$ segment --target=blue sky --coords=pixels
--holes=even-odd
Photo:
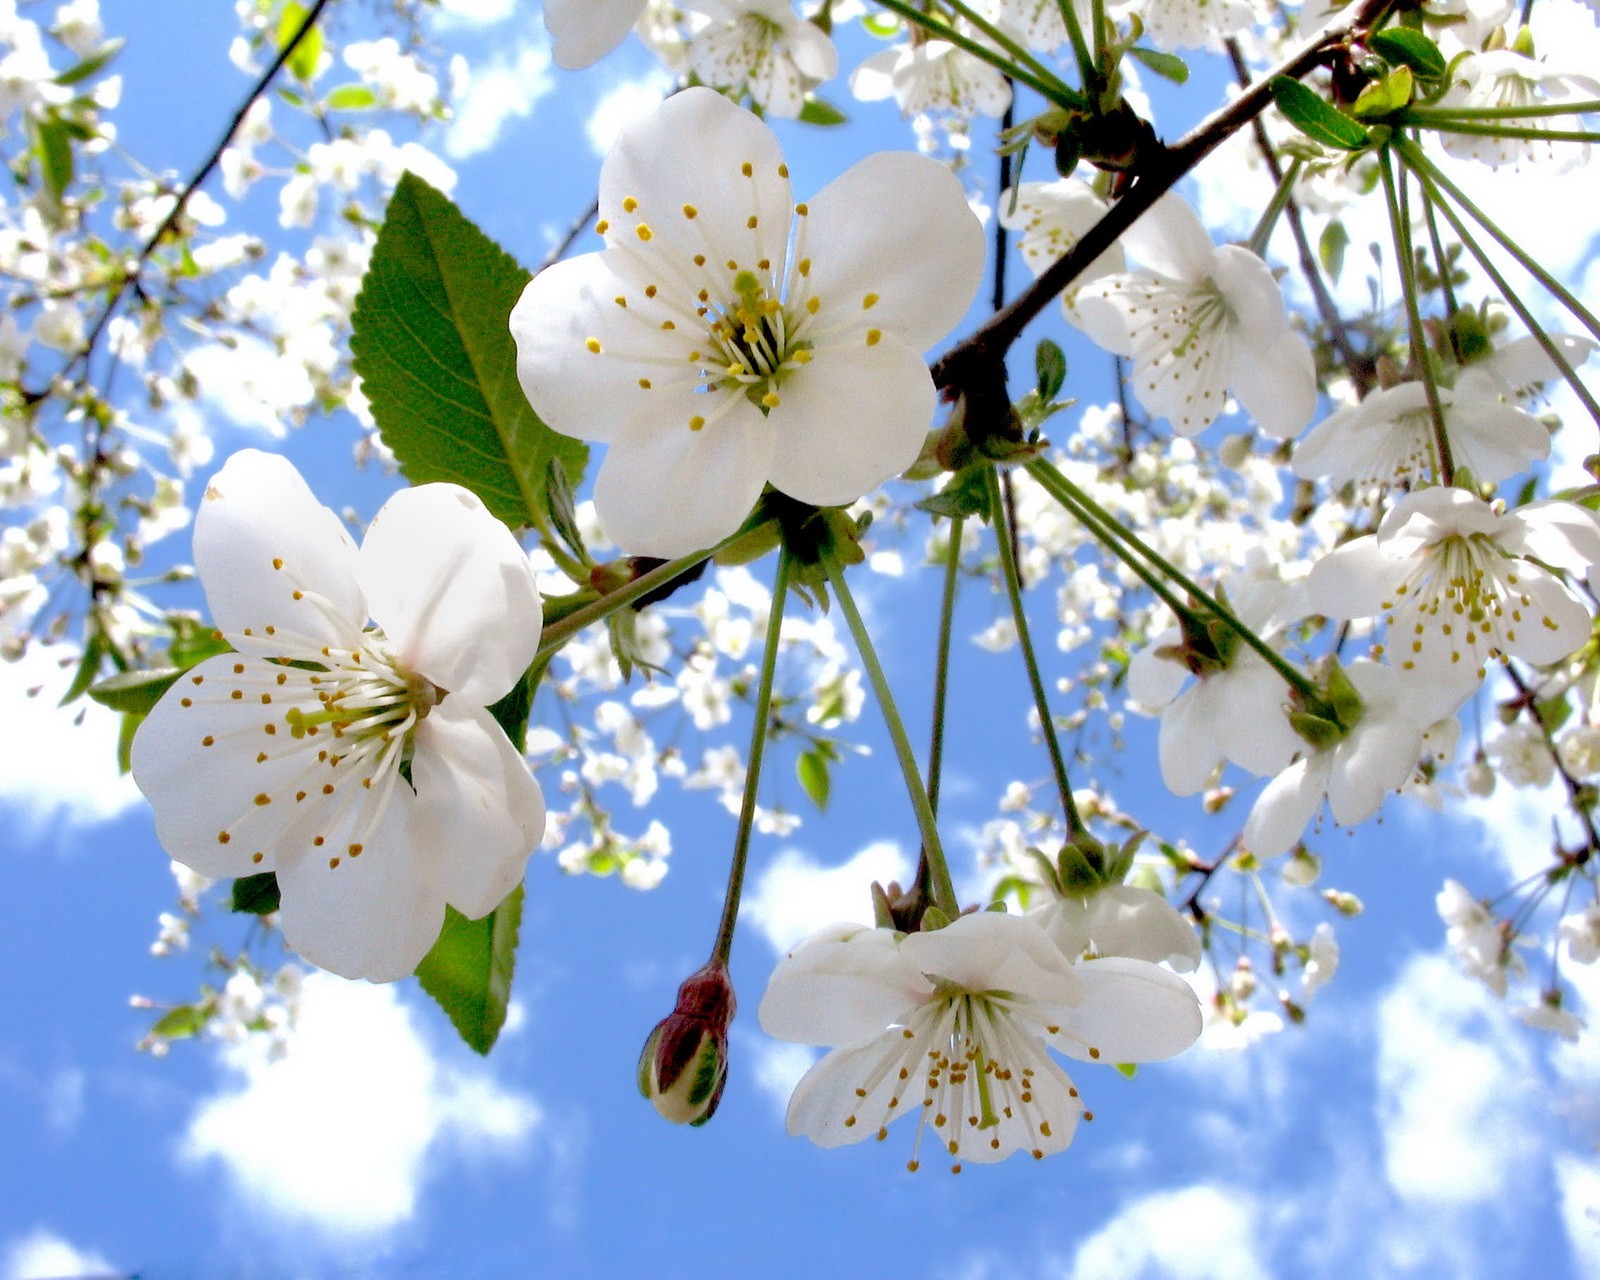
[[[733,958],[742,1011],[735,1025],[733,1074],[716,1120],[699,1131],[669,1127],[634,1092],[637,1047],[710,945],[733,822],[709,794],[662,793],[651,812],[676,833],[671,876],[651,894],[562,873],[548,854],[532,860],[513,1017],[491,1058],[477,1059],[412,983],[384,988],[313,978],[292,1053],[272,1063],[257,1044],[184,1043],[160,1061],[132,1050],[151,1018],[128,997],[188,998],[207,945],[236,946],[242,925],[214,909],[187,954],[158,960],[148,948],[174,890],[147,811],[114,769],[114,727],[92,706],[80,726],[49,710],[59,673],[34,659],[0,672],[0,973],[0,1277],[94,1271],[162,1276],[507,1276],[874,1275],[892,1270],[958,1280],[998,1277],[1577,1276],[1600,1274],[1600,1072],[1590,1039],[1568,1049],[1526,1032],[1446,958],[1432,898],[1445,874],[1494,888],[1543,854],[1549,799],[1521,794],[1448,824],[1391,800],[1384,823],[1319,837],[1331,881],[1364,897],[1370,910],[1340,928],[1344,962],[1310,1019],[1239,1054],[1205,1047],[1125,1081],[1110,1071],[1075,1073],[1095,1115],[1068,1152],[1044,1162],[906,1175],[910,1134],[829,1153],[783,1135],[782,1103],[806,1056],[762,1038],[752,1016],[773,961],[801,932],[866,908],[865,881],[909,872],[910,813],[883,776],[890,755],[870,706],[856,733],[875,753],[840,770],[832,809],[784,840],[757,837],[746,921]],[[585,130],[601,104],[650,71],[639,48],[540,94],[537,17],[525,13],[445,34],[505,64],[499,97],[466,116],[480,137],[506,101],[516,104],[493,147],[470,155],[472,137],[456,134],[457,202],[526,262],[590,199],[597,162]],[[215,0],[164,0],[109,19],[130,22],[123,138],[134,152],[184,171],[204,152],[243,84],[224,59],[234,20]],[[1008,779],[1046,775],[1043,758],[1023,757],[1025,689],[1013,655],[989,655],[959,639],[946,825],[975,831]],[[874,579],[868,604],[893,680],[917,709],[931,672],[931,583]],[[1133,722],[1115,789],[1124,806],[1206,851],[1229,833],[1159,789],[1150,724]],[[316,420],[284,445],[329,503],[374,511],[387,482],[349,473],[350,424]],[[837,137],[782,130],[800,193],[814,190],[862,151],[906,140],[888,106],[857,107],[863,129]],[[957,635],[978,633],[996,616],[997,600],[966,592]],[[180,61],[198,71],[177,111],[158,76]],[[781,750],[772,767],[790,804],[803,803]],[[219,457],[258,438],[219,423]],[[1071,347],[1075,369],[1095,367],[1086,348]]]

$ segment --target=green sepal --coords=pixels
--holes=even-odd
[[[828,100],[812,95],[805,99],[797,118],[802,123],[822,127],[835,127],[848,123],[849,117],[843,110]]]
[[[1335,721],[1304,711],[1291,711],[1288,718],[1292,728],[1317,751],[1331,747],[1344,737],[1346,731]]]
[[[1408,67],[1416,75],[1425,79],[1440,79],[1447,72],[1447,62],[1438,46],[1422,32],[1406,27],[1392,27],[1368,37],[1367,45],[1393,65]]]
[[[1359,119],[1376,121],[1383,120],[1401,110],[1411,102],[1415,89],[1415,77],[1409,66],[1399,66],[1382,79],[1366,86],[1351,107],[1351,113]]]
[[[229,910],[241,914],[264,915],[276,913],[281,907],[281,892],[275,873],[269,871],[234,879],[232,883]]]
[[[1157,74],[1176,84],[1185,84],[1189,76],[1189,68],[1183,59],[1173,54],[1135,45],[1126,50],[1127,54]]]
[[[94,701],[117,712],[142,716],[149,713],[164,694],[183,674],[182,668],[164,667],[151,669],[120,672],[94,684],[87,689],[88,696]]]

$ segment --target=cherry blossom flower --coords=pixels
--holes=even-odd
[[[557,65],[569,71],[589,66],[621,44],[646,9],[646,0],[545,0],[544,11],[545,23],[553,42],[552,54]]]
[[[1189,48],[1202,48],[1213,44],[1218,39],[1236,34],[1251,26],[1255,20],[1255,10],[1248,0],[1126,0],[1108,7],[1119,17],[1138,16],[1152,45],[1166,51]]]
[[[1357,825],[1377,812],[1387,794],[1405,784],[1418,761],[1428,723],[1432,720],[1426,701],[1404,685],[1396,671],[1377,663],[1363,660],[1351,664],[1345,673],[1364,704],[1358,722],[1329,746],[1310,749],[1266,785],[1250,812],[1242,836],[1244,846],[1259,857],[1273,857],[1288,851],[1298,840],[1326,797],[1334,820],[1345,826]]]
[[[1351,540],[1314,565],[1307,584],[1313,606],[1328,617],[1351,619],[1384,616],[1387,622],[1386,653],[1388,660],[1458,703],[1483,680],[1489,660],[1510,655],[1538,665],[1559,661],[1589,639],[1590,615],[1585,605],[1545,564],[1585,574],[1600,562],[1600,524],[1588,510],[1566,502],[1535,503],[1503,514],[1469,492],[1436,486],[1406,495],[1387,513],[1375,534]]]
[[[157,834],[172,857],[211,879],[275,871],[282,896],[280,923],[287,942],[307,960],[346,977],[393,980],[411,973],[436,941],[448,903],[470,918],[485,916],[517,883],[545,825],[541,792],[518,753],[484,707],[511,691],[537,649],[542,612],[529,561],[508,530],[467,490],[443,483],[398,492],[379,510],[359,551],[334,513],[318,504],[298,472],[282,457],[244,450],[213,477],[195,522],[194,555],[214,621],[237,653],[208,659],[182,677],[143,722],[132,747],[133,774],[155,810]]]
[[[878,101],[893,97],[905,115],[946,112],[963,117],[979,114],[999,118],[1011,103],[1011,88],[1000,71],[955,45],[937,39],[917,43],[898,44],[868,57],[854,70],[849,81],[853,96],[862,101]]]
[[[1565,1010],[1561,1005],[1559,992],[1548,992],[1537,1004],[1511,1007],[1510,1013],[1529,1028],[1553,1034],[1570,1043],[1576,1043],[1587,1024],[1582,1018]]]
[[[1042,52],[1051,53],[1066,43],[1069,37],[1059,0],[981,0],[980,7],[988,17],[1017,34],[1028,47]],[[1087,4],[1077,3],[1077,13],[1084,32],[1092,32]]]
[[[1075,309],[1066,313],[1098,346],[1136,361],[1132,387],[1147,412],[1167,417],[1181,435],[1198,435],[1222,412],[1225,392],[1231,391],[1264,432],[1278,438],[1291,437],[1307,424],[1315,408],[1317,389],[1311,352],[1289,328],[1279,286],[1264,261],[1238,245],[1214,246],[1192,209],[1178,195],[1165,195],[1124,234],[1120,242],[1145,269],[1105,276],[1080,288]]]
[[[1420,382],[1408,382],[1372,393],[1357,405],[1341,408],[1311,430],[1294,450],[1293,469],[1302,478],[1323,478],[1336,486],[1349,483],[1371,486],[1422,482],[1435,476],[1433,422],[1425,385]],[[1496,485],[1550,455],[1550,433],[1534,415],[1500,399],[1505,384],[1488,371],[1468,368],[1453,386],[1438,386],[1445,431],[1455,463],[1469,468],[1476,479]]]
[[[1276,774],[1305,746],[1291,726],[1286,711],[1288,690],[1283,677],[1258,654],[1218,627],[1218,635],[1235,645],[1224,662],[1200,660],[1177,627],[1158,634],[1130,659],[1127,691],[1136,708],[1161,714],[1157,754],[1164,783],[1177,796],[1191,795],[1207,786],[1217,766],[1225,759],[1258,776]],[[1235,615],[1258,635],[1267,639],[1305,613],[1303,583],[1287,584],[1274,574],[1238,572],[1227,579],[1228,597]]]
[[[1600,903],[1593,903],[1582,912],[1567,916],[1560,921],[1557,931],[1558,937],[1567,943],[1568,956],[1574,963],[1589,965],[1600,959]]]
[[[1105,885],[1086,894],[1068,893],[1028,913],[1069,959],[1116,956],[1169,965],[1180,974],[1193,971],[1198,965],[1203,951],[1194,926],[1161,895],[1149,889],[1125,884]]]
[[[1302,999],[1308,999],[1331,981],[1337,969],[1340,958],[1340,949],[1331,925],[1326,922],[1319,922],[1315,928],[1307,948],[1307,956],[1302,975]]]
[[[1003,226],[1020,232],[1018,248],[1035,278],[1072,250],[1083,236],[1106,213],[1108,206],[1085,181],[1067,178],[1050,183],[1024,183],[1001,194],[998,217]],[[1119,243],[1102,254],[1063,292],[1062,306],[1070,311],[1079,290],[1087,283],[1124,270],[1124,256]]]
[[[918,1115],[918,1138],[909,1167],[917,1169],[921,1138],[930,1126],[958,1171],[964,1161],[997,1162],[1022,1149],[1039,1158],[1069,1146],[1084,1107],[1071,1080],[1046,1051],[1046,1045],[1080,1061],[1141,1062],[1168,1058],[1191,1045],[1202,1028],[1198,1001],[1184,980],[1154,964],[1122,958],[1071,963],[1032,920],[991,912],[964,915],[939,931],[900,936],[887,929],[837,924],[807,939],[779,963],[760,1006],[759,1019],[766,1033],[783,1040],[836,1046],[798,1083],[787,1110],[787,1131],[830,1148],[886,1134],[888,1123],[902,1115]]]
[[[1508,946],[1505,934],[1492,914],[1482,902],[1476,899],[1457,881],[1448,879],[1436,898],[1436,908],[1447,929],[1447,943],[1465,972],[1483,982],[1499,997],[1504,998],[1508,988],[1508,972],[1520,975],[1525,971],[1524,961]]]
[[[883,152],[860,161],[808,203],[793,204],[787,168],[771,129],[709,88],[680,93],[624,132],[601,170],[600,214],[607,250],[559,263],[535,276],[511,315],[522,385],[535,410],[557,431],[609,445],[596,483],[595,502],[610,539],[632,553],[671,557],[710,546],[739,527],[767,483],[801,502],[833,506],[853,501],[916,460],[932,417],[937,395],[921,353],[949,331],[969,306],[983,273],[984,237],[956,177],[930,158]]]
[[[1453,83],[1439,105],[1448,108],[1500,108],[1557,103],[1567,99],[1593,99],[1600,96],[1600,81],[1588,74],[1568,70],[1508,47],[1469,54],[1452,67]],[[1559,173],[1587,161],[1590,144],[1486,134],[1445,133],[1438,135],[1443,150],[1458,158],[1473,159],[1496,168],[1545,166]],[[1581,131],[1584,125],[1578,116],[1540,117],[1538,126],[1549,131]]]
[[[788,0],[702,0],[694,7],[712,17],[713,21],[690,38],[687,49],[690,69],[706,84],[718,88],[748,89],[752,101],[769,115],[792,118],[800,114],[808,89],[837,75],[838,54],[830,38],[812,22],[798,18]]]

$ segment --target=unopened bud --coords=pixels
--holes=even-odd
[[[675,1123],[699,1126],[711,1118],[720,1102],[727,1072],[728,1030],[735,1008],[734,993],[725,966],[715,961],[689,977],[680,985],[675,1011],[655,1027],[642,1050],[638,1067],[639,1090],[664,1118]]]
[[[1364,911],[1364,905],[1360,899],[1352,893],[1332,889],[1328,889],[1323,892],[1323,898],[1341,914],[1347,917],[1357,917]]]
[[[1257,981],[1253,972],[1253,968],[1247,958],[1241,957],[1235,970],[1228,981],[1229,992],[1233,999],[1242,1003],[1249,1000],[1257,988]]]
[[[1298,887],[1306,887],[1315,882],[1321,871],[1321,859],[1301,846],[1285,864],[1282,870],[1282,877],[1285,883]]]

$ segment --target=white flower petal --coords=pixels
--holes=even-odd
[[[899,945],[889,930],[839,926],[808,939],[787,956],[774,971],[758,1010],[758,1022],[769,1036],[798,1043],[852,1046],[870,1041],[904,1018],[931,993],[932,984],[899,954]]]
[[[490,913],[522,879],[527,859],[544,835],[545,809],[541,791],[522,758],[486,710],[451,697],[431,711],[417,728],[411,774],[419,801],[415,807],[416,845],[431,852],[426,867],[420,869],[446,901],[471,920]]]
[[[1190,205],[1176,194],[1169,193],[1160,198],[1121,238],[1122,245],[1142,266],[1153,272],[1192,284],[1201,283],[1213,274],[1216,250],[1208,234]]]
[[[1170,703],[1162,713],[1158,741],[1159,762],[1163,781],[1176,796],[1191,795],[1205,787],[1223,756],[1214,734],[1214,703],[1204,695],[1205,680],[1201,680]]]
[[[1080,992],[1074,969],[1034,919],[983,911],[963,915],[939,931],[910,934],[900,945],[903,959],[922,973],[974,991],[1004,990],[1050,1006],[1075,1003]]]
[[[1345,619],[1373,617],[1383,612],[1393,597],[1394,589],[1403,578],[1403,568],[1386,554],[1374,535],[1365,535],[1336,548],[1314,565],[1307,579],[1308,596],[1312,608],[1330,617]]]
[[[355,574],[356,546],[336,515],[316,500],[298,471],[282,456],[246,449],[235,454],[210,481],[195,520],[194,559],[215,624],[239,645],[249,630],[265,656],[282,650],[263,634],[268,624],[319,644],[347,645],[368,618],[366,603]]]
[[[706,425],[697,431],[670,418],[654,429],[646,424],[608,449],[595,486],[596,507],[608,538],[632,554],[672,558],[710,547],[734,532],[756,504],[771,469],[775,443],[774,424],[736,391],[696,397],[707,403]]]
[[[1414,770],[1422,749],[1423,729],[1384,707],[1369,705],[1366,718],[1331,753],[1335,761],[1328,784],[1328,803],[1336,822],[1350,827],[1376,814],[1387,794],[1401,786]]]
[[[646,0],[544,0],[544,19],[553,41],[552,56],[557,65],[569,71],[589,66],[621,43],[644,11]]]
[[[537,650],[543,611],[529,559],[510,532],[471,492],[452,484],[430,484],[404,490],[392,496],[372,521],[359,554],[358,577],[366,591],[372,616],[394,646],[400,666],[479,708],[501,699],[523,675]]]
[[[1289,439],[1304,428],[1316,411],[1317,387],[1312,354],[1300,336],[1285,330],[1268,343],[1258,343],[1254,334],[1243,333],[1233,347],[1233,366],[1228,383],[1238,401],[1266,434],[1278,439]]]
[[[771,413],[775,442],[769,477],[775,488],[801,501],[823,506],[848,504],[912,465],[919,455],[937,405],[937,392],[920,354],[886,334],[872,346],[834,346],[819,352],[814,360],[782,387],[782,405]]]
[[[1332,768],[1331,753],[1322,752],[1295,762],[1267,784],[1251,809],[1242,836],[1243,847],[1261,857],[1273,857],[1285,852],[1297,842],[1322,803]]]
[[[806,249],[814,258],[809,279],[812,292],[822,300],[821,322],[829,325],[861,313],[864,322],[896,335],[920,354],[945,337],[966,314],[982,280],[986,249],[984,231],[969,207],[961,183],[944,164],[907,152],[880,152],[861,160],[817,193],[802,224]]]
[[[1110,957],[1079,962],[1076,967],[1083,990],[1083,999],[1070,1010],[1070,1018],[1049,1041],[1055,1048],[1075,1059],[1106,1063],[1134,1063],[1164,1060],[1188,1048],[1199,1036],[1204,1022],[1197,996],[1184,979],[1146,960]]]

